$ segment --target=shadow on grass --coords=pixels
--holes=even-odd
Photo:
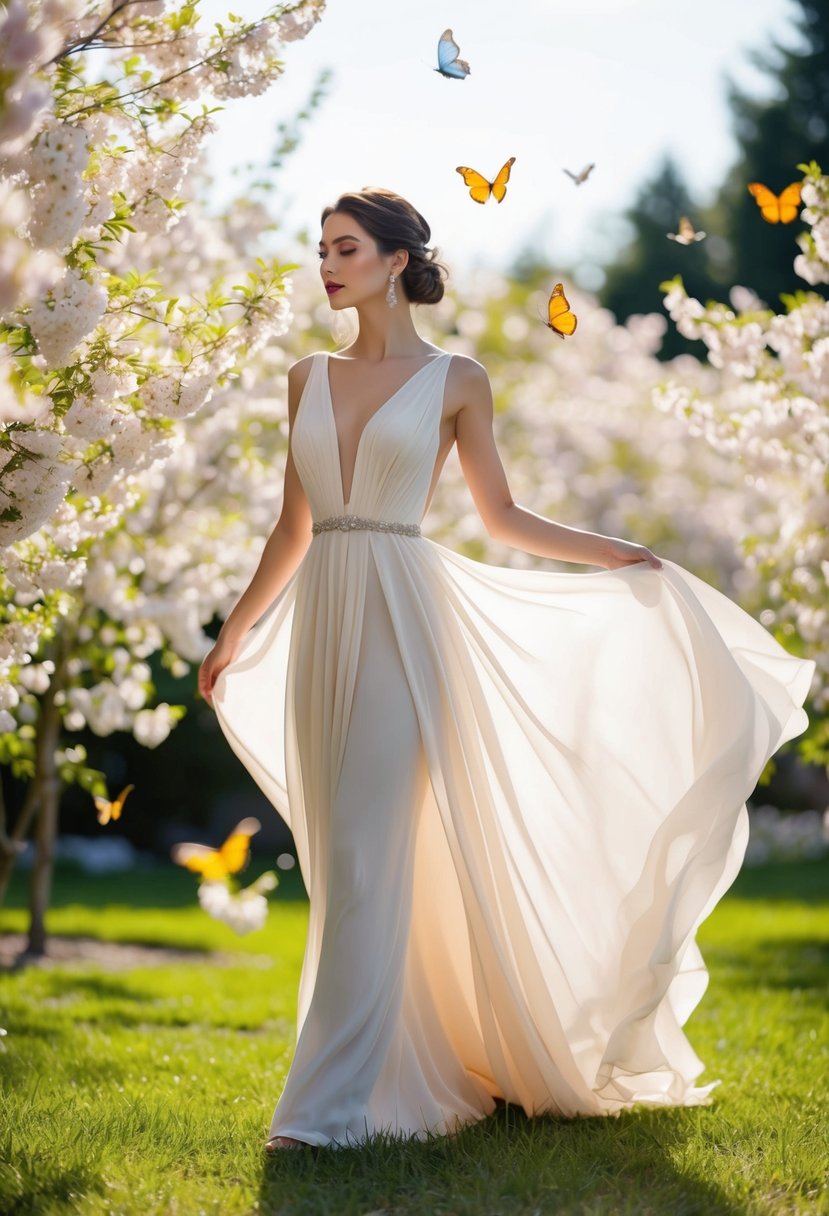
[[[76,1203],[79,1196],[101,1193],[103,1189],[96,1166],[83,1164],[72,1167],[62,1167],[51,1159],[45,1169],[36,1155],[24,1163],[18,1158],[15,1164],[16,1181],[13,1186],[0,1184],[0,1198],[9,1205],[2,1210],[18,1216],[42,1216],[46,1213],[70,1212],[77,1211]]]
[[[823,1005],[829,1005],[829,992],[826,981],[829,970],[829,939],[822,941],[812,938],[797,938],[787,937],[783,940],[752,941],[750,947],[737,950],[718,945],[716,949],[717,966],[728,968],[728,986],[756,990],[759,982],[765,987],[789,991],[800,990],[801,998]]]
[[[642,1211],[732,1216],[743,1212],[715,1184],[680,1169],[686,1143],[699,1135],[700,1108],[626,1111],[617,1119],[604,1117],[565,1119],[549,1116],[527,1117],[521,1108],[500,1104],[492,1115],[452,1136],[404,1142],[380,1135],[361,1148],[280,1150],[266,1159],[257,1209],[266,1216],[304,1216],[334,1212],[341,1216],[430,1212],[430,1216],[461,1213],[564,1213]]]
[[[171,865],[136,869],[121,873],[99,874],[88,874],[74,864],[64,862],[55,866],[50,906],[54,909],[80,905],[90,908],[102,908],[111,904],[125,905],[136,908],[185,908],[193,905],[195,894],[195,880],[193,876]],[[28,887],[30,874],[18,867],[13,873],[5,903],[7,909],[27,908],[29,899]]]
[[[139,867],[122,873],[88,874],[74,864],[62,862],[55,867],[50,908],[57,909],[79,904],[91,908],[100,908],[110,905],[127,905],[133,908],[192,908],[197,901],[197,877],[172,863],[159,862],[156,866]],[[307,898],[298,868],[286,871],[278,870],[279,885],[269,898],[271,902],[292,901],[306,902]],[[28,905],[29,873],[18,868],[13,873],[5,903],[6,908],[22,908]],[[240,875],[243,885],[247,885],[265,871],[275,867],[256,857]]]
[[[129,1076],[127,1068],[110,1057],[100,1056],[90,1050],[78,1048],[75,1040],[75,1054],[74,1058],[75,1078],[79,1087],[92,1089],[98,1086],[109,1088],[123,1085]],[[18,1108],[25,1116],[27,1095],[33,1100],[38,1077],[33,1078],[31,1060],[8,1054],[0,1064],[0,1079],[4,1085],[14,1089],[19,1098]],[[53,1047],[61,1036],[59,1031],[46,1031],[44,1027],[32,1030],[28,1029],[21,1039],[39,1041],[39,1045],[47,1051]],[[42,1075],[48,1075],[48,1065],[40,1057],[43,1068]],[[0,1211],[7,1211],[2,1206],[3,1188],[0,1184]],[[41,1212],[51,1212],[53,1209],[42,1208]],[[94,1179],[97,1175],[93,1173],[89,1177]],[[36,1190],[36,1182],[31,1184]]]
[[[155,958],[129,959],[129,966],[149,966],[178,961],[226,962],[237,949],[213,945],[212,935],[216,925],[199,909],[197,877],[169,863],[116,874],[88,875],[73,864],[63,863],[56,867],[47,919],[47,953],[54,954],[56,963],[67,961],[60,957],[60,944],[88,938],[107,944],[144,948],[157,954]],[[0,932],[7,937],[25,932],[28,921],[28,873],[18,870],[13,874],[6,900],[0,910]],[[307,898],[298,869],[278,872],[278,886],[268,899],[274,914],[286,906],[307,905]],[[20,969],[37,960],[25,955],[20,949],[13,960],[0,948],[0,972]],[[247,886],[269,867],[258,858],[239,878]],[[194,914],[177,920],[164,914],[178,912]],[[242,955],[252,952],[245,942],[238,947]],[[90,962],[108,966],[109,960],[89,958]],[[141,919],[140,912],[163,914]]]
[[[183,943],[171,946],[148,937],[143,939],[136,935],[121,935],[113,939],[81,934],[50,932],[47,937],[46,955],[29,954],[25,947],[25,935],[20,935],[21,947],[8,955],[0,954],[0,975],[22,971],[31,966],[39,967],[46,963],[49,969],[67,965],[110,968],[113,959],[119,964],[116,969],[123,970],[194,962],[209,963],[222,961],[227,956],[227,951]]]
[[[829,904],[829,858],[783,863],[771,863],[760,866],[743,867],[725,898],[733,896],[745,900],[775,901],[780,900],[809,905]]]
[[[99,1002],[116,1001],[138,1006],[145,1013],[150,1008],[161,1003],[158,993],[150,987],[142,988],[134,979],[122,981],[111,975],[101,973],[82,975],[55,970],[49,972],[45,978],[45,989],[52,1000],[67,996]],[[102,1004],[101,1017],[108,1016],[108,1011]],[[120,1018],[123,1011],[119,1011]]]

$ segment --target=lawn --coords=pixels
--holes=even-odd
[[[686,1026],[692,1043],[707,1066],[698,1083],[720,1078],[712,1107],[628,1112],[618,1119],[527,1119],[519,1109],[504,1108],[455,1137],[405,1145],[382,1141],[365,1150],[284,1152],[265,1159],[261,1146],[291,1055],[296,993],[308,911],[296,874],[282,875],[266,928],[243,939],[207,917],[196,904],[193,877],[169,866],[125,876],[86,877],[68,868],[58,872],[49,928],[55,939],[77,936],[176,949],[173,956],[145,949],[126,960],[72,961],[0,972],[0,1024],[8,1030],[0,1056],[4,1100],[0,1120],[0,1212],[19,1213],[116,1213],[120,1216],[229,1216],[252,1212],[323,1216],[576,1213],[697,1214],[829,1212],[827,1113],[829,1109],[829,864],[824,861],[745,869],[697,937],[712,974],[708,992]],[[25,877],[17,874],[0,925],[7,934],[24,929]]]

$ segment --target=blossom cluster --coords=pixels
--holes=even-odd
[[[106,438],[107,456],[89,468],[87,495],[64,497],[65,485],[58,485],[38,531],[4,548],[0,584],[17,610],[0,630],[0,676],[5,672],[16,687],[45,636],[48,610],[74,622],[73,655],[63,669],[63,687],[55,693],[66,730],[92,729],[102,735],[127,728],[149,746],[160,744],[179,720],[183,707],[146,708],[153,689],[145,660],[159,650],[172,673],[183,677],[206,652],[205,624],[227,612],[255,568],[264,540],[278,513],[286,434],[284,395],[285,351],[269,343],[286,331],[291,313],[284,292],[277,304],[248,326],[250,345],[261,345],[261,352],[245,361],[224,384],[178,379],[171,373],[154,377],[144,405],[146,416],[179,417],[176,431],[141,428],[135,413],[118,406],[136,387],[129,367],[98,368],[86,394],[77,396],[63,418],[63,436],[42,430],[21,435],[18,443],[48,436],[53,443],[48,466],[59,475],[58,440],[77,449]],[[199,247],[232,264],[253,241],[260,217],[217,242],[215,225],[192,209],[172,238],[164,233],[148,241],[141,252],[149,264],[165,264],[174,276],[182,271]],[[8,691],[17,718],[0,716],[0,729],[10,730],[35,715],[35,698]],[[40,623],[25,631],[20,627],[25,607]]]
[[[50,108],[53,98],[49,78],[37,70],[52,61],[76,28],[79,16],[88,6],[87,0],[41,0],[40,4],[27,0],[7,0],[0,18],[0,79],[3,83],[0,93],[0,158],[10,157],[25,147],[36,132],[38,121]]]
[[[802,188],[802,201],[806,206],[800,217],[809,225],[809,231],[799,234],[796,239],[801,252],[794,260],[794,271],[812,286],[829,282],[829,178],[821,174],[817,166],[812,165],[806,169],[809,175]]]
[[[204,880],[199,884],[198,895],[200,905],[211,917],[226,924],[238,934],[243,935],[261,928],[267,919],[268,905],[265,892],[274,889],[279,882],[274,871],[267,871],[246,888],[233,892],[225,880]]]
[[[161,3],[124,6],[116,12],[106,5],[15,0],[0,26],[9,83],[0,97],[0,184],[3,287],[0,291],[0,333],[17,357],[0,357],[0,420],[8,426],[0,466],[0,545],[9,544],[40,526],[58,491],[98,492],[135,457],[141,468],[148,448],[158,460],[173,449],[159,438],[153,419],[173,420],[199,409],[242,349],[254,350],[283,325],[283,283],[271,273],[253,274],[249,290],[220,293],[216,281],[207,283],[214,307],[198,306],[196,294],[171,296],[160,282],[134,280],[140,251],[148,236],[163,234],[180,223],[186,210],[186,183],[214,126],[206,111],[189,117],[181,106],[185,81],[196,80],[198,96],[226,80],[230,57],[241,47],[257,54],[309,31],[323,10],[322,0],[280,6],[267,18],[251,24],[234,17],[230,28],[208,37],[196,30],[196,5],[184,5],[170,14]],[[63,436],[66,399],[81,398],[92,412],[116,414],[100,439],[119,434],[122,459],[113,459],[109,443],[82,447],[69,441],[60,444],[60,478],[19,434],[38,429]],[[100,101],[100,83],[89,85],[90,104],[79,104],[80,58],[69,89],[48,57],[70,46],[76,51],[86,37],[92,45],[106,45],[123,74]],[[138,98],[165,82],[176,87],[176,114],[150,129]],[[100,369],[139,377],[134,396],[120,395],[117,404],[95,388]],[[3,125],[2,116],[15,115],[17,82],[36,81],[35,93],[50,104],[24,106],[28,118]],[[140,332],[154,324],[167,330],[165,341]],[[242,90],[251,82],[243,72],[237,82]],[[260,63],[257,90],[265,79]]]
[[[811,699],[818,714],[829,710],[829,510],[829,302],[815,293],[801,290],[786,297],[787,310],[779,314],[742,288],[732,290],[731,308],[722,304],[705,305],[687,295],[680,278],[666,285],[665,305],[680,332],[705,344],[712,373],[706,385],[673,376],[653,393],[656,406],[681,421],[692,435],[701,437],[713,450],[732,461],[758,496],[759,511],[740,518],[740,539],[747,571],[753,579],[752,597],[763,606],[760,619],[791,649],[807,652],[818,664]],[[811,228],[797,240],[804,252],[794,259],[794,269],[812,282],[829,282],[829,179],[809,165],[802,195],[809,205],[801,215]]]

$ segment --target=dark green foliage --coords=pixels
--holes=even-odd
[[[619,253],[615,262],[606,269],[606,281],[600,293],[600,302],[622,320],[634,314],[662,311],[662,294],[658,284],[681,270],[686,288],[691,295],[706,297],[712,284],[706,265],[706,241],[682,247],[666,238],[667,232],[676,232],[680,215],[688,215],[697,229],[703,226],[680,171],[668,154],[655,174],[641,189],[634,204],[624,215],[632,230],[632,239]],[[683,338],[669,322],[661,353],[664,359],[685,351],[698,354],[699,344]]]
[[[770,225],[764,222],[747,188],[748,181],[759,180],[777,193],[790,183],[801,179],[797,164],[814,160],[823,165],[829,164],[829,6],[822,0],[796,0],[800,11],[795,20],[801,37],[793,50],[774,43],[771,54],[754,54],[751,61],[778,81],[777,97],[770,101],[758,101],[731,84],[729,96],[739,148],[738,158],[721,189],[715,207],[730,254],[711,268],[712,277],[725,287],[735,282],[752,288],[771,307],[778,308],[781,294],[802,285],[793,270],[793,259],[798,252],[793,236],[804,228],[799,219],[789,225]]]
[[[792,267],[799,250],[794,238],[804,227],[799,219],[785,226],[766,223],[746,185],[758,180],[776,193],[803,176],[796,165],[812,160],[829,165],[829,4],[816,0],[796,0],[796,35],[789,47],[774,43],[768,52],[750,54],[750,61],[773,78],[777,86],[771,98],[755,99],[732,82],[727,90],[739,152],[712,204],[704,209],[694,203],[672,158],[668,157],[641,189],[632,207],[624,214],[632,229],[632,239],[605,269],[607,278],[599,299],[623,321],[634,313],[662,311],[658,283],[681,272],[689,293],[702,300],[727,300],[731,285],[751,287],[771,308],[780,309],[780,295],[804,286]],[[705,241],[684,247],[666,239],[683,213],[709,234]],[[668,358],[686,349],[700,355],[699,343],[688,344],[669,324],[661,357]]]

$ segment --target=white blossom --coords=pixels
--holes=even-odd
[[[261,892],[251,887],[233,894],[223,880],[206,880],[199,884],[198,893],[200,905],[210,916],[228,925],[238,934],[242,935],[261,928],[266,921],[268,909],[267,899]]]
[[[35,300],[28,318],[29,326],[49,367],[62,367],[69,356],[96,326],[106,310],[108,298],[105,287],[98,283],[89,281],[78,272],[67,268],[66,272],[50,293],[48,298]]]
[[[168,737],[175,721],[170,714],[170,705],[164,701],[152,709],[143,709],[134,716],[133,723],[133,731],[137,741],[144,746],[152,748],[156,747]]]
[[[40,133],[24,159],[23,167],[27,176],[31,207],[29,212],[27,233],[33,245],[42,249],[53,247],[62,252],[70,245],[82,224],[87,208],[85,185],[81,176],[88,162],[87,135],[83,126],[64,122],[56,122]]]

